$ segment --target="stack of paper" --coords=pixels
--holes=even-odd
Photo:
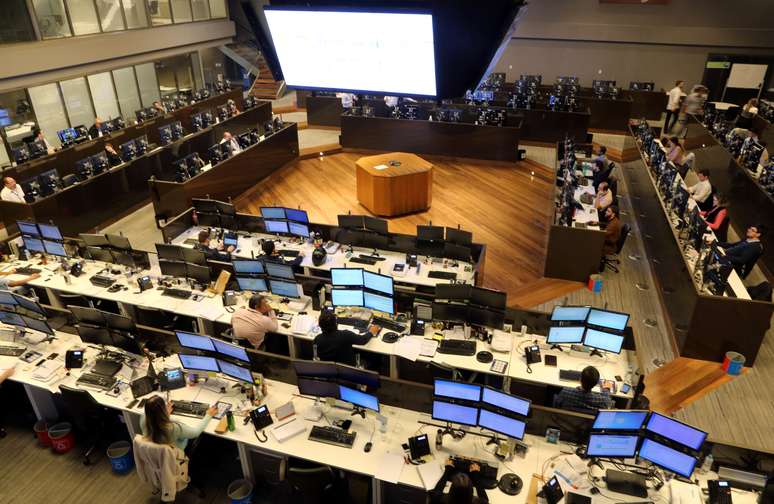
[[[401,338],[393,345],[393,354],[399,356],[414,362],[420,356],[422,349],[422,342],[424,338],[406,336]]]
[[[299,335],[306,335],[310,333],[314,327],[316,322],[312,316],[308,315],[299,315],[294,315],[291,325],[291,333]]]

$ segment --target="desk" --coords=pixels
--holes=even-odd
[[[433,165],[418,156],[406,153],[397,152],[386,154],[363,157],[356,161],[357,195],[359,203],[375,215],[391,217],[430,209],[432,197]]]

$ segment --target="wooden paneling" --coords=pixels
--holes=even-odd
[[[357,196],[360,203],[372,213],[379,216],[390,217],[426,210],[430,207],[432,200],[432,164],[415,155],[406,153],[392,153],[388,154],[362,157],[356,161]],[[381,164],[389,167],[385,169],[377,169]],[[397,166],[389,166],[393,162],[401,163]]]
[[[621,90],[621,96],[631,98],[633,100],[630,117],[639,119],[644,118],[650,120],[660,120],[662,115],[666,109],[667,101],[667,96],[663,89],[659,91],[643,91]]]

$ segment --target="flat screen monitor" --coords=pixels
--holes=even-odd
[[[59,229],[56,225],[46,224],[38,224],[38,227],[43,238],[51,240],[60,241],[64,239]]]
[[[109,263],[113,263],[113,257],[109,250],[104,249],[97,247],[87,247],[87,251],[89,256],[92,260],[104,262]]]
[[[286,213],[285,208],[277,207],[260,207],[261,215],[264,219],[286,219]]]
[[[35,237],[41,237],[38,225],[32,222],[21,221],[17,221],[17,225],[22,235],[30,236]]]
[[[393,298],[392,297],[384,296],[365,291],[363,294],[364,307],[381,312],[390,314],[394,314],[395,310]]]
[[[374,395],[368,394],[355,389],[340,385],[339,386],[339,399],[357,406],[379,412],[380,408],[378,398]]]
[[[182,369],[200,371],[217,372],[220,370],[217,362],[215,358],[205,356],[181,354],[178,354]]]
[[[645,438],[642,443],[638,455],[642,458],[649,461],[662,468],[684,477],[690,478],[697,463],[697,459],[691,456],[652,440]]]
[[[289,234],[289,229],[288,222],[286,221],[268,220],[264,220],[265,228],[267,233]]]
[[[699,450],[707,437],[707,433],[683,423],[655,412],[653,412],[645,425],[645,430],[656,434],[694,450]]]
[[[203,251],[197,250],[192,248],[180,247],[180,251],[181,259],[186,262],[192,264],[202,266],[207,266],[206,256]]]
[[[477,402],[481,400],[481,386],[467,383],[438,379],[434,380],[434,396]]]
[[[482,409],[479,413],[478,423],[479,427],[519,440],[523,439],[526,427],[526,422],[522,420],[513,418],[490,411]]]
[[[238,286],[241,291],[258,292],[267,292],[268,290],[266,280],[262,278],[248,277],[237,277],[236,279]]]
[[[0,290],[0,304],[5,305],[16,306],[17,302],[12,292],[4,290]]]
[[[648,414],[648,411],[630,410],[599,410],[592,426],[592,430],[621,431],[639,431]]]
[[[45,310],[41,307],[39,303],[33,299],[29,298],[13,293],[12,295],[15,300],[16,304],[25,309],[31,311],[38,313],[42,315],[46,315]]]
[[[331,271],[332,285],[336,287],[339,286],[355,286],[359,287],[363,285],[363,269],[357,268],[332,268]]]
[[[24,320],[22,319],[21,315],[11,312],[0,311],[0,321],[6,324],[13,325],[21,327],[25,326]]]
[[[212,341],[215,347],[216,352],[229,357],[245,362],[251,362],[245,348],[227,343],[218,339],[212,338]]]
[[[218,200],[213,200],[218,213],[228,215],[236,215],[236,211],[235,206],[231,203]]]
[[[462,245],[466,246],[472,244],[472,233],[468,231],[461,230],[456,228],[452,228],[446,227],[446,241],[453,243],[457,245]]]
[[[233,260],[232,264],[235,274],[264,274],[265,272],[264,266],[262,262],[258,260]]]
[[[299,392],[302,395],[317,397],[330,397],[339,399],[339,383],[334,382],[304,377],[299,377],[297,381]]]
[[[210,199],[192,198],[192,205],[197,213],[199,212],[204,213],[218,213],[217,205],[215,200]]]
[[[44,239],[43,243],[46,254],[64,257],[68,256],[63,244],[63,243]]]
[[[109,329],[128,332],[136,331],[136,327],[134,322],[131,318],[126,316],[108,312],[103,312],[104,319],[106,324]]]
[[[622,347],[624,340],[624,335],[601,331],[591,328],[587,328],[584,334],[583,344],[592,348],[618,354],[621,352]]]
[[[271,277],[280,278],[290,280],[294,280],[295,278],[292,267],[288,265],[267,261],[265,265],[266,274]]]
[[[299,298],[301,297],[298,291],[298,283],[279,280],[269,280],[269,290],[274,295],[289,298]]]
[[[76,327],[79,336],[83,342],[98,345],[113,345],[113,340],[108,329],[88,324],[79,323]]]
[[[210,337],[181,331],[176,331],[175,333],[179,343],[183,347],[207,351],[215,351],[215,347],[213,341]]]
[[[478,425],[478,416],[479,410],[475,407],[465,406],[442,401],[434,400],[432,406],[432,419],[463,425],[474,426]]]
[[[309,227],[305,224],[298,223],[294,222],[288,222],[289,233],[295,236],[298,236],[306,238],[309,237],[310,232],[309,231]]]
[[[378,274],[367,271],[363,271],[363,284],[366,289],[375,291],[392,296],[394,293],[393,277]]]
[[[488,405],[513,413],[526,417],[529,413],[531,403],[529,400],[502,392],[489,387],[484,387],[482,390],[481,402]]]
[[[54,335],[53,329],[51,328],[46,320],[40,320],[30,317],[22,316],[26,327],[30,329],[38,331],[48,335]]]
[[[123,332],[110,330],[112,341],[113,339],[113,346],[115,347],[136,355],[142,355],[143,353],[142,349],[136,340],[129,335]]]
[[[499,291],[477,287],[472,287],[470,302],[475,305],[484,306],[495,309],[502,310],[506,309],[507,298],[506,293]]]
[[[435,285],[435,298],[442,299],[464,301],[470,299],[472,287],[470,284],[462,284],[440,283]]]
[[[293,363],[294,370],[297,376],[303,376],[321,378],[328,378],[335,379],[338,375],[337,365],[333,362],[323,361],[299,360],[295,360]]]
[[[587,455],[593,457],[620,458],[630,458],[635,456],[638,442],[638,435],[604,434],[591,434],[588,441]]]
[[[165,244],[156,243],[155,245],[157,252],[158,258],[162,260],[178,261],[182,259],[180,247],[175,245]]]
[[[105,235],[99,234],[83,234],[83,233],[79,235],[79,239],[83,240],[86,245],[92,247],[100,247],[109,245],[107,239]]]
[[[265,14],[284,78],[290,87],[342,90],[348,90],[428,96],[436,96],[436,86],[433,29],[433,15],[426,13],[332,11],[288,9],[264,7]]]
[[[464,304],[446,303],[442,303],[432,302],[432,316],[433,320],[461,323],[467,322],[468,316],[468,306]]]
[[[558,322],[576,322],[581,323],[585,322],[590,310],[590,307],[570,306],[555,306],[552,312],[550,320]]]
[[[333,289],[331,292],[331,297],[333,306],[363,306],[364,302],[363,290],[359,289]]]
[[[160,270],[162,275],[176,277],[181,278],[185,278],[186,274],[186,264],[182,262],[174,261],[159,260],[159,264]]]
[[[364,228],[371,231],[385,235],[388,234],[388,224],[386,220],[373,217],[369,216],[364,216]]]
[[[444,228],[439,226],[419,225],[417,227],[417,239],[425,241],[444,241]]]
[[[555,326],[549,328],[547,339],[547,343],[552,345],[567,344],[573,344],[582,343],[585,331],[585,326]]]
[[[127,251],[110,250],[111,255],[113,263],[130,267],[136,267],[134,256]]]
[[[613,330],[616,331],[624,331],[627,325],[629,317],[629,314],[596,309],[590,309],[586,323],[600,328]]]
[[[26,236],[22,236],[22,240],[25,247],[29,251],[33,252],[46,253],[43,245],[43,241],[37,238],[28,237]]]
[[[245,367],[239,366],[219,359],[217,360],[220,370],[220,372],[232,378],[252,384],[255,383],[250,369]]]
[[[104,316],[105,312],[102,311],[95,308],[78,306],[72,305],[68,305],[67,308],[73,315],[77,323],[87,323],[101,326],[106,325],[105,317]]]
[[[360,215],[338,215],[337,219],[338,227],[342,228],[351,229],[362,229],[364,225],[364,216]]]
[[[445,258],[461,261],[470,262],[472,256],[470,248],[466,246],[462,246],[458,245],[448,242],[444,242],[443,252],[442,253]]]
[[[188,263],[184,263],[186,271],[186,277],[190,278],[202,284],[209,284],[211,277],[211,273],[209,267]]]
[[[285,218],[292,221],[300,223],[308,223],[309,221],[308,215],[305,210],[285,208]]]
[[[131,250],[131,245],[128,239],[122,235],[112,234],[105,234],[106,238],[110,246],[120,249]]]
[[[380,387],[380,378],[377,372],[361,369],[351,366],[340,364],[336,364],[336,368],[338,379],[351,383],[376,388]]]

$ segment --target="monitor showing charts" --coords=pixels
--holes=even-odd
[[[232,264],[235,274],[263,274],[265,271],[264,266],[262,262],[258,260],[234,260]]]
[[[549,328],[549,331],[547,337],[547,343],[552,345],[582,343],[585,330],[585,326],[554,326]]]
[[[288,222],[284,221],[270,220],[264,220],[265,226],[267,233],[289,234]]]
[[[210,337],[181,331],[176,331],[175,333],[180,345],[187,348],[209,351],[215,351],[215,347],[213,341]]]
[[[271,277],[281,278],[290,280],[294,280],[295,276],[292,267],[288,265],[267,261],[265,265],[266,274]]]
[[[688,447],[694,450],[699,450],[707,437],[707,433],[683,423],[657,413],[653,412],[645,426],[645,430],[659,435],[665,438]]]
[[[617,354],[621,352],[624,339],[623,335],[600,331],[595,329],[587,328],[584,335],[583,344],[596,349],[611,352]]]
[[[215,351],[223,355],[237,359],[244,362],[251,362],[245,348],[227,343],[218,339],[212,338],[212,342],[215,348]]]
[[[350,403],[357,406],[379,412],[380,409],[378,399],[376,396],[365,393],[355,389],[339,385],[339,398],[343,401]]]
[[[332,286],[355,286],[359,287],[363,285],[363,269],[357,268],[333,268],[331,270]]]
[[[632,410],[599,410],[592,426],[592,430],[603,430],[636,431],[640,429],[648,414],[648,411]]]
[[[293,222],[288,222],[289,233],[295,236],[305,237],[309,237],[310,232],[308,226],[304,224]]]
[[[587,325],[599,327],[599,328],[608,329],[616,331],[624,331],[627,325],[629,317],[629,314],[596,309],[590,309],[586,322]]]
[[[22,240],[25,247],[29,251],[33,252],[46,253],[43,245],[43,241],[39,239],[26,236],[22,236]]]
[[[395,309],[393,299],[392,297],[383,296],[371,293],[366,290],[363,294],[363,306],[383,313],[394,314]]]
[[[285,208],[285,218],[291,221],[302,223],[308,223],[309,221],[307,212],[305,210]]]
[[[394,294],[393,277],[373,273],[363,270],[363,284],[365,288],[383,293],[391,296]]]
[[[478,402],[481,398],[481,385],[438,379],[434,380],[434,396]]]
[[[264,292],[268,291],[266,280],[262,278],[246,277],[237,277],[236,279],[238,286],[241,291],[258,292]]]
[[[526,427],[526,422],[483,409],[479,411],[478,425],[481,427],[497,433],[503,434],[512,438],[521,440],[524,436]]]
[[[489,405],[526,417],[529,413],[531,401],[499,391],[488,387],[483,387],[481,401],[484,405]]]
[[[597,434],[591,434],[588,441],[587,455],[593,457],[630,458],[635,456],[639,437],[635,435]]]
[[[286,219],[286,213],[285,208],[277,207],[260,207],[261,215],[264,219]]]
[[[478,408],[436,400],[434,400],[432,406],[432,419],[464,425],[472,426],[476,426],[478,422]]]
[[[290,298],[299,298],[301,297],[298,291],[298,284],[294,282],[283,281],[279,280],[269,280],[269,289],[272,294],[283,297]]]
[[[51,240],[63,240],[63,237],[58,227],[54,225],[46,224],[38,224],[38,227],[43,238]]]
[[[683,477],[690,478],[697,463],[697,459],[691,456],[652,440],[646,438],[642,442],[638,455],[642,458]]]
[[[364,300],[363,291],[360,289],[333,289],[331,292],[331,297],[333,306],[363,306]]]
[[[590,307],[570,306],[556,306],[553,310],[550,320],[556,322],[574,322],[581,323],[585,322],[590,310]]]
[[[254,381],[250,369],[245,367],[235,365],[223,360],[217,359],[220,370],[220,372],[232,378],[252,384]]]
[[[190,370],[203,371],[218,372],[219,368],[215,358],[203,356],[194,355],[178,354],[182,368]]]

